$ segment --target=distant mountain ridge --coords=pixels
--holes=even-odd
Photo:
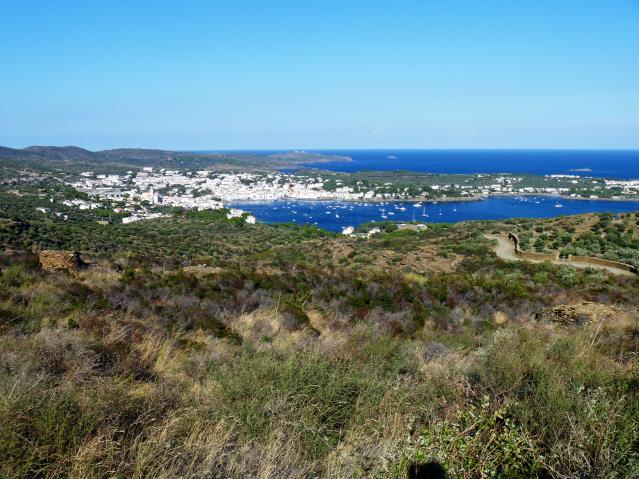
[[[21,150],[17,150],[18,152],[22,151],[24,155],[28,156],[32,155],[53,161],[94,161],[99,159],[100,154],[79,147],[73,146],[56,147],[50,146],[31,146]]]
[[[119,171],[146,166],[176,167],[183,166],[184,158],[180,159],[174,153],[160,150],[124,149],[97,151],[92,151],[75,146],[31,146],[23,149],[16,149],[5,147],[0,147],[0,167],[15,169],[26,168],[58,171],[77,172],[88,170],[102,173]],[[198,161],[191,161],[194,165],[199,166]],[[194,157],[199,160],[198,155]]]
[[[92,151],[75,146],[31,146],[23,149],[16,149],[5,147],[0,147],[0,159],[39,159],[51,161],[117,161],[136,160],[136,162],[143,160],[155,161],[172,158],[176,156],[175,152],[162,150],[144,149],[117,149],[97,151]],[[187,156],[207,156],[196,153]]]
[[[59,169],[73,168],[73,169],[111,166],[124,167],[137,167],[150,166],[170,168],[207,168],[214,165],[230,167],[239,166],[258,168],[288,167],[311,162],[319,162],[346,158],[316,153],[300,152],[284,152],[275,154],[223,152],[223,153],[176,151],[154,149],[124,148],[96,151],[92,151],[75,146],[32,146],[22,149],[17,149],[0,146],[0,167],[8,161],[14,162],[12,166],[18,165]]]

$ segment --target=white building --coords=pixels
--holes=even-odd
[[[231,208],[227,214],[227,219],[230,219],[237,218],[241,217],[244,212],[243,210],[234,208]]]
[[[377,234],[381,233],[381,229],[378,227],[374,227],[366,233],[366,237],[368,238],[376,234]]]

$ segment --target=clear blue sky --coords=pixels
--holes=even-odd
[[[639,0],[451,0],[139,1],[19,1],[2,2],[0,41],[0,145],[19,147],[35,144],[78,145],[92,149],[131,146],[184,149],[261,148],[639,148]]]

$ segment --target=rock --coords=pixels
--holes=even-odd
[[[70,251],[58,250],[43,250],[38,253],[39,262],[42,268],[49,271],[60,270],[77,271],[83,265],[79,253]]]

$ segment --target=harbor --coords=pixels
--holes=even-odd
[[[266,202],[256,201],[233,202],[229,206],[251,212],[259,221],[267,223],[288,222],[299,224],[311,224],[331,231],[340,232],[350,226],[356,227],[364,223],[390,221],[427,223],[440,222],[456,222],[478,220],[490,220],[512,218],[544,218],[566,215],[609,212],[618,213],[633,212],[639,210],[639,204],[635,201],[595,200],[571,199],[540,195],[536,196],[522,196],[489,197],[479,201],[383,202],[361,201],[319,201],[283,200]]]

